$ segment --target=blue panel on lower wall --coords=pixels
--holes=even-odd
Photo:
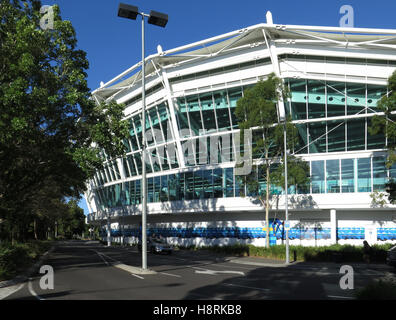
[[[391,240],[396,240],[396,228],[378,228],[377,231],[377,239],[382,241]]]

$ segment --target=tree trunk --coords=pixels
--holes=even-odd
[[[38,240],[37,229],[37,222],[35,218],[34,221],[34,234],[35,240]]]

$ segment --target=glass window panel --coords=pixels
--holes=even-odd
[[[140,115],[137,116],[133,118],[133,119],[136,130],[137,135],[136,137],[138,140],[139,145],[141,145],[142,139],[142,131],[141,124]]]
[[[298,133],[298,142],[296,146],[294,148],[294,152],[296,152],[298,154],[307,154],[308,152],[308,145],[307,126],[306,124],[296,124],[296,126]]]
[[[385,189],[385,185],[387,181],[387,172],[385,164],[385,157],[381,156],[383,157],[373,157],[373,191],[384,191]]]
[[[193,193],[194,199],[204,199],[204,192],[205,184],[203,175],[203,171],[197,171],[195,172],[194,173],[194,195]]]
[[[218,126],[219,131],[226,130],[230,130],[231,128],[230,117],[229,108],[227,100],[227,96],[226,91],[220,91],[222,92],[218,92],[214,93],[215,106],[216,110],[215,109]]]
[[[377,107],[377,105],[380,99],[387,93],[387,88],[384,86],[367,84],[367,107],[368,105],[367,113],[371,113],[378,112]]]
[[[154,107],[149,110],[149,114],[153,131],[154,136],[154,140],[155,140],[157,144],[163,143],[164,141],[163,133],[162,132],[159,118],[157,113],[157,109],[158,108]]]
[[[129,192],[130,204],[134,205],[136,204],[136,200],[135,198],[136,194],[135,185],[135,181],[129,181],[128,188],[129,186]]]
[[[324,122],[319,122],[315,123],[310,123],[309,126],[309,131],[310,137],[309,144],[310,142],[309,148],[309,152],[312,153],[325,153],[326,151],[326,123]]]
[[[347,123],[347,151],[360,150],[365,150],[365,119],[356,119],[354,120],[348,120]]]
[[[329,121],[328,124],[328,152],[336,152],[345,151],[345,121]]]
[[[167,176],[167,185],[165,188],[164,181],[162,181],[162,193],[166,200],[166,197],[169,197],[169,201],[175,201],[180,200],[180,186],[179,179],[177,178],[180,174],[174,174]],[[167,186],[167,194],[169,194],[165,196],[165,189]]]
[[[158,177],[154,177],[154,194],[153,201],[155,202],[159,202],[161,201],[160,194],[161,196],[162,186],[161,178],[162,178],[167,182],[166,176],[164,177],[156,176]]]
[[[147,152],[149,153],[153,164],[154,172],[158,172],[162,170],[161,169],[160,165],[161,159],[159,153],[158,154],[156,148],[152,148],[154,149],[151,149]]]
[[[175,143],[171,144],[170,143],[167,147],[166,145],[167,153],[169,156],[168,163],[173,169],[178,168],[179,168],[179,165],[177,155],[177,147]]]
[[[200,100],[204,125],[206,132],[208,132],[216,130],[216,123],[214,109],[214,105],[213,100],[212,93],[207,93],[205,94],[201,94],[200,96]]]
[[[167,107],[164,103],[158,106],[158,111],[160,122],[161,122],[162,130],[164,136],[166,141],[170,141],[173,139],[171,127],[169,120],[169,114],[167,108]]]
[[[142,193],[141,190],[142,192],[141,188],[142,188],[141,184],[141,180],[137,180],[136,182],[135,180],[135,200],[136,204],[140,204],[142,201],[141,197]]]
[[[190,121],[191,129],[195,135],[199,135],[201,129],[201,131],[203,130],[201,114],[200,105],[199,106],[198,96],[194,95],[194,96],[187,97],[187,101],[189,116]]]
[[[170,175],[166,176],[166,180],[163,176],[161,179],[161,185],[162,183],[161,192],[161,201],[168,201],[165,199],[169,199],[169,201],[176,201],[177,199],[177,182],[175,173]]]
[[[292,117],[293,120],[307,119],[307,101],[306,84],[306,80],[297,80],[291,79],[290,82],[291,101]]]
[[[368,150],[377,149],[384,149],[386,140],[384,135],[381,133],[375,135],[371,135],[368,129],[367,130],[367,148]],[[367,128],[370,128],[371,126],[371,118],[367,118]]]
[[[150,203],[154,202],[154,183],[153,178],[148,178],[147,181],[147,202]]]
[[[345,89],[345,82],[327,82],[327,117],[344,116],[345,114],[345,106],[346,102]]]
[[[326,103],[325,99],[326,87],[324,82],[313,80],[308,80],[308,119],[319,118],[325,118],[325,103]]]
[[[226,197],[234,197],[234,191],[233,172],[233,168],[228,168],[224,169],[224,181],[225,191],[224,193]]]
[[[142,166],[141,153],[136,153],[138,154],[134,154],[133,156],[136,162],[138,173],[137,173],[138,175],[142,174]]]
[[[390,179],[392,179],[396,180],[396,163],[394,163],[389,170],[389,175]]]
[[[236,107],[237,101],[243,96],[242,89],[239,87],[236,88],[228,89],[228,95],[230,107],[232,123],[232,127],[234,128],[238,128],[238,120],[236,117],[234,112]]]
[[[185,199],[188,200],[193,200],[194,198],[194,176],[193,172],[186,172],[185,174],[184,172],[185,178]]]
[[[182,138],[191,136],[190,132],[187,111],[188,113],[188,107],[185,98],[183,97],[184,98],[180,98],[177,100],[178,108],[177,112],[176,112],[179,129],[181,132],[181,136]]]
[[[371,158],[360,158],[362,159],[358,159],[358,192],[371,192]]]
[[[123,158],[122,161],[123,166],[126,177],[128,178],[132,176],[130,171],[129,168],[129,163],[126,162],[128,162],[127,158]]]
[[[341,160],[342,180],[342,192],[345,193],[351,193],[355,192],[355,160],[353,159],[343,159]]]
[[[223,170],[219,168],[220,169],[214,169],[213,172],[213,197],[216,198],[222,198],[223,196]]]
[[[179,197],[178,200],[182,200],[186,199],[186,183],[185,174],[183,173],[179,173],[181,174],[176,174],[177,183],[181,184],[180,185],[180,189],[179,192],[180,192],[178,196]]]
[[[312,192],[313,194],[320,193],[325,193],[325,180],[324,161],[322,160],[320,161],[312,161],[311,164],[311,168],[312,172],[311,176],[312,186]]]
[[[348,83],[346,84],[347,92],[347,114],[350,115],[359,114],[363,114],[365,113],[366,99],[366,85],[364,84],[356,84]]]
[[[340,174],[339,161],[338,159],[336,160],[327,160],[326,163],[326,175],[327,189],[327,193],[340,193]]]

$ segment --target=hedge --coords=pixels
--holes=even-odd
[[[294,246],[290,246],[290,260],[318,262],[364,262],[363,255],[363,246],[341,245],[336,245],[317,247]],[[273,259],[285,260],[286,250],[285,245],[276,245],[268,248],[264,247],[259,247],[251,245],[232,245],[230,246],[219,246],[195,247],[181,247],[181,249],[198,250],[207,250],[213,252],[229,255],[263,257]],[[370,262],[375,263],[385,263],[386,261],[387,251],[395,244],[385,244],[381,245],[373,245]]]
[[[40,256],[42,254],[50,248],[51,243],[47,241],[36,241],[32,242],[12,245],[9,243],[0,244],[0,281],[11,279],[17,275],[31,266]]]

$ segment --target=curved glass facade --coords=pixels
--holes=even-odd
[[[180,143],[186,167],[181,170],[176,136],[173,130],[170,108],[166,101],[147,109],[145,126],[148,137],[148,152],[150,162],[146,164],[147,173],[162,173],[148,178],[148,203],[216,198],[237,197],[248,192],[234,176],[235,147],[233,135],[238,131],[238,122],[235,116],[235,108],[244,91],[248,86],[238,86],[180,97],[175,100],[176,126],[179,130]],[[382,135],[370,136],[368,129],[371,124],[371,117],[379,100],[388,91],[385,86],[356,83],[289,78],[284,80],[290,90],[291,98],[287,106],[287,113],[295,121],[299,136],[299,142],[291,152],[301,155],[339,153],[384,149],[385,139]],[[394,175],[392,170],[387,170],[385,166],[385,157],[382,155],[362,158],[357,157],[319,160],[309,160],[311,183],[306,186],[290,186],[289,194],[299,194],[348,193],[382,191],[388,178]],[[142,172],[141,149],[142,129],[140,112],[128,118],[130,129],[130,137],[124,142],[127,153],[119,168],[116,161],[106,161],[104,170],[97,173],[94,180],[98,208],[102,209],[141,204],[141,183],[138,178]],[[228,168],[218,168],[207,170],[196,170],[200,166],[217,163],[230,164]],[[163,174],[162,172],[174,169],[180,169],[178,173]],[[279,187],[271,186],[274,193],[283,193]],[[253,135],[253,145],[260,134],[257,130]],[[119,170],[123,170],[124,182],[116,183],[123,176]],[[265,181],[259,181],[261,188],[265,188]]]

